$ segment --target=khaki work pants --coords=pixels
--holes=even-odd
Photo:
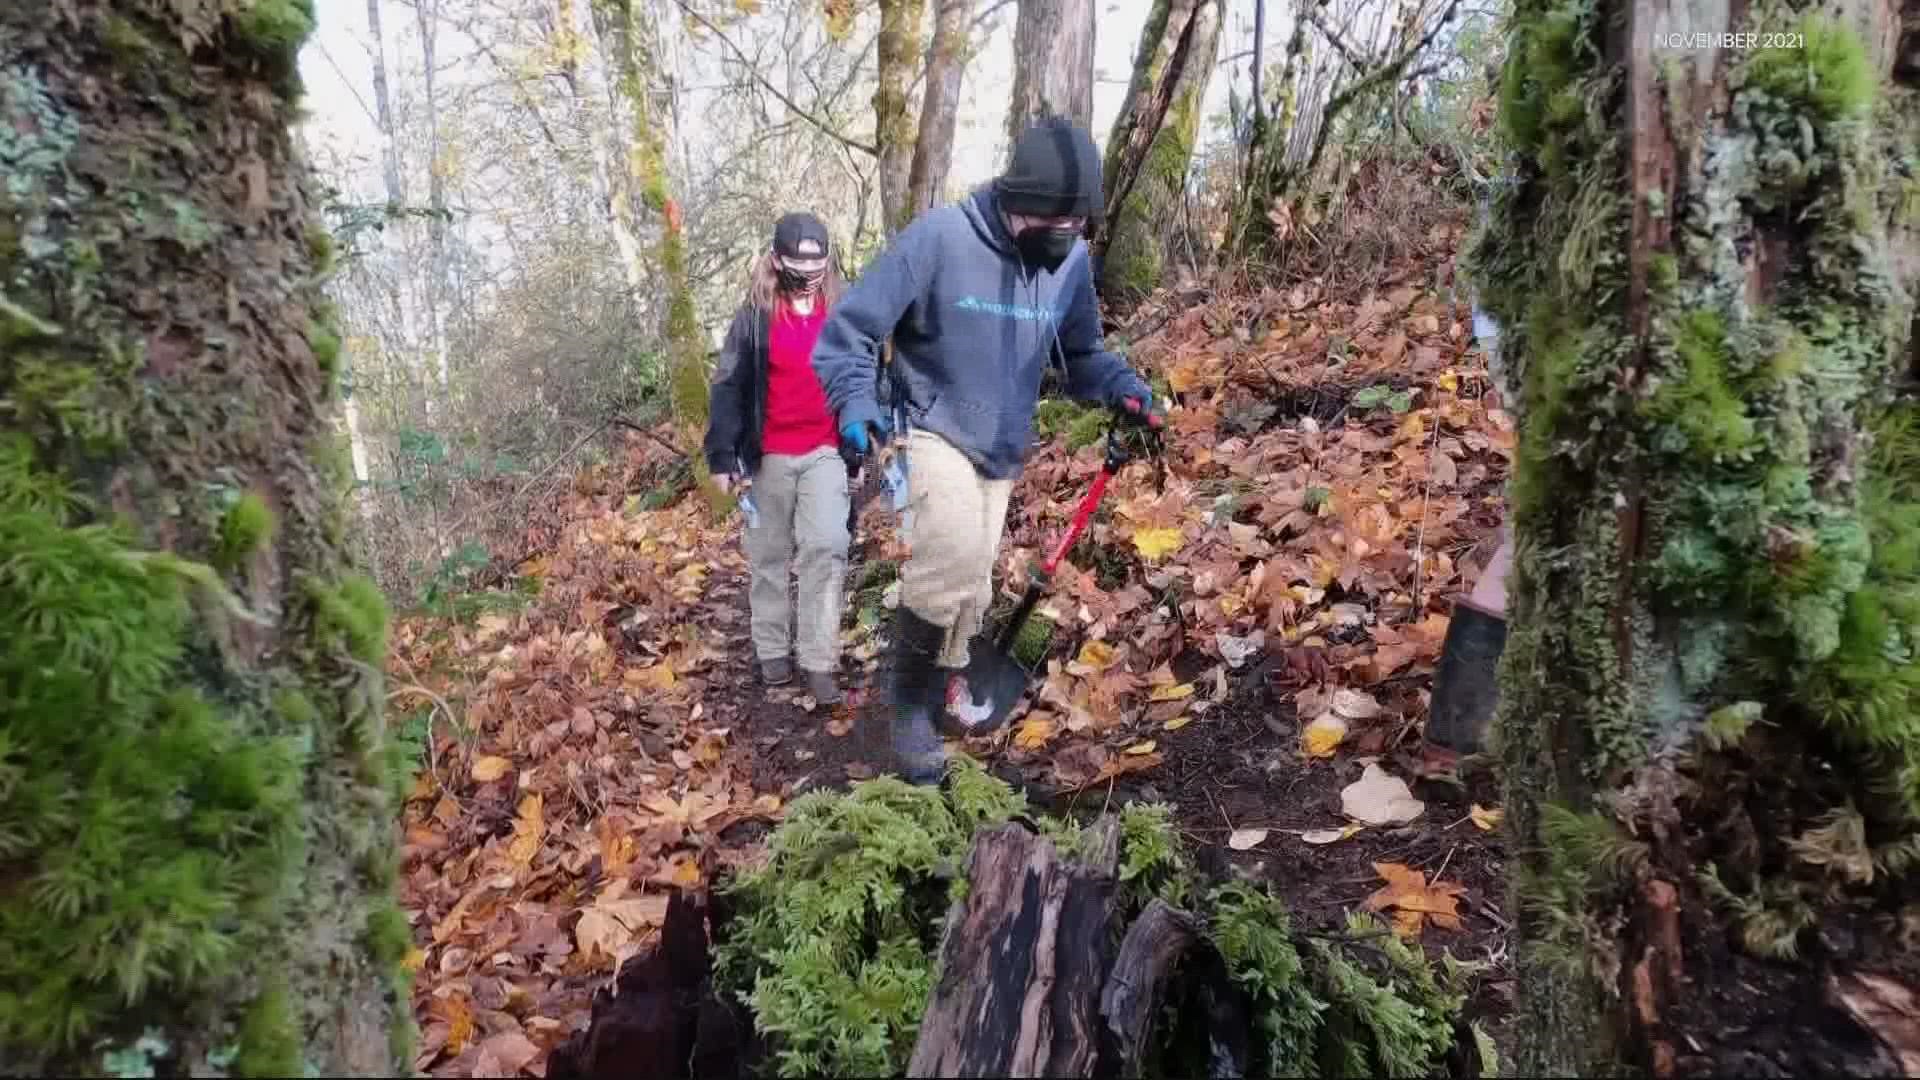
[[[959,451],[931,431],[914,431],[907,442],[910,521],[906,537],[910,551],[900,575],[900,602],[925,621],[948,631],[937,663],[953,670],[967,665],[969,640],[980,630],[992,600],[992,574],[1014,480],[983,478]]]
[[[745,531],[744,544],[752,569],[750,591],[751,635],[758,660],[786,660],[791,645],[801,670],[831,674],[836,670],[840,651],[839,624],[850,537],[847,530],[849,499],[846,465],[836,450],[828,446],[800,456],[764,455],[751,489],[758,516],[758,525]],[[798,610],[790,602],[790,565],[798,581]]]

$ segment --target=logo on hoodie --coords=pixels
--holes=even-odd
[[[955,306],[962,310],[993,314],[1005,318],[1027,321],[1038,321],[1051,322],[1054,316],[1051,309],[1042,307],[994,302],[969,295],[955,302]]]

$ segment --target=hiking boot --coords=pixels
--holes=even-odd
[[[1464,599],[1455,603],[1434,677],[1431,706],[1425,729],[1425,756],[1435,767],[1450,768],[1459,758],[1481,753],[1498,704],[1497,666],[1504,647],[1507,625],[1504,618]]]
[[[893,686],[894,708],[891,729],[892,742],[902,779],[915,785],[938,785],[945,771],[945,749],[935,727],[937,714],[945,707],[946,672],[936,666],[938,655],[947,631],[926,621],[902,606],[897,611],[893,629]]]
[[[832,705],[840,703],[844,699],[833,673],[808,671],[804,673],[809,693],[818,705]]]
[[[786,658],[760,660],[759,665],[760,676],[764,685],[771,687],[785,686],[793,680],[793,666],[791,660]]]

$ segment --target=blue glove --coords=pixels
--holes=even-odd
[[[841,425],[840,432],[843,453],[850,452],[855,455],[863,456],[871,452],[874,442],[885,437],[888,432],[888,427],[884,420],[879,421],[851,421]],[[873,433],[870,438],[869,427]]]

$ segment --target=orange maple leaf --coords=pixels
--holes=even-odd
[[[1368,897],[1363,906],[1368,910],[1379,911],[1394,908],[1394,932],[1402,938],[1418,938],[1425,921],[1430,920],[1436,925],[1449,930],[1463,929],[1456,907],[1458,899],[1467,890],[1459,884],[1437,880],[1429,884],[1423,872],[1414,870],[1402,864],[1376,862],[1372,866],[1387,884]]]

